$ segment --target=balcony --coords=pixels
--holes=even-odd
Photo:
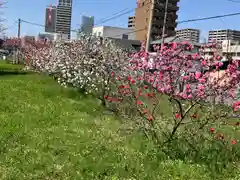
[[[160,31],[160,34],[162,30],[162,26],[152,26],[152,33],[159,33]],[[166,31],[175,31],[175,27],[173,26],[166,26]]]
[[[168,12],[175,12],[179,10],[179,7],[177,6],[175,6],[171,5],[173,6],[168,6]],[[157,5],[155,6],[155,10],[157,10],[161,12],[164,12],[165,11],[165,7],[164,4],[162,5]]]
[[[174,20],[178,19],[178,15],[175,13],[172,12],[167,14],[167,18],[174,19],[176,19]],[[164,11],[160,12],[159,11],[155,11],[153,16],[156,17],[162,17],[163,20],[164,15]]]
[[[158,19],[154,18],[152,22],[153,26],[160,27],[162,27],[164,22],[163,23],[163,19]],[[171,18],[167,19],[166,23],[168,27],[176,27],[177,25],[177,21],[176,23],[175,19],[169,19]]]

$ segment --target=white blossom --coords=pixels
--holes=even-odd
[[[44,72],[54,76],[57,80],[57,82],[65,87],[69,85],[79,88],[85,88],[86,93],[98,93],[102,90],[99,85],[102,84],[108,85],[109,81],[106,80],[106,78],[111,76],[112,71],[122,71],[126,65],[127,54],[120,48],[110,41],[104,38],[104,42],[101,46],[99,38],[95,37],[90,37],[82,36],[80,40],[64,43],[66,42],[55,42],[42,48],[37,48],[30,44],[26,44],[26,47],[24,49],[24,53],[30,57],[31,61],[27,67],[38,72]]]

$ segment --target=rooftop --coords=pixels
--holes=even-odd
[[[203,44],[187,40],[183,38],[175,36],[170,36],[172,37],[168,37],[164,39],[165,44],[166,43],[175,42],[187,42],[193,45],[198,46],[202,46]],[[162,42],[162,40],[160,39],[158,40],[154,40],[156,41],[151,42],[151,44],[161,44]]]

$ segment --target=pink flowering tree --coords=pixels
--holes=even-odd
[[[147,137],[152,139],[159,144],[164,144],[172,141],[180,136],[185,134],[189,137],[205,136],[206,130],[212,135],[212,133],[209,129],[222,124],[227,124],[233,112],[231,107],[232,103],[236,112],[240,106],[238,102],[234,103],[236,89],[240,81],[240,74],[234,61],[228,65],[227,70],[220,70],[223,65],[220,56],[216,55],[206,61],[200,54],[195,54],[191,53],[193,46],[187,43],[172,43],[167,45],[160,51],[156,45],[157,55],[146,54],[144,46],[140,52],[133,54],[125,70],[115,74],[112,81],[115,85],[112,89],[111,93],[105,96],[109,103],[109,106],[115,106],[118,111],[125,115],[135,112],[134,116],[130,116],[131,118],[139,128],[143,129]],[[220,131],[216,133],[214,138],[218,138]]]

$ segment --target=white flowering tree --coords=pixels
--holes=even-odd
[[[104,95],[108,94],[110,80],[112,75],[117,71],[121,71],[125,66],[127,55],[125,51],[118,47],[111,41],[107,39],[101,39],[97,37],[92,36],[88,36],[82,35],[79,40],[68,42],[58,41],[44,47],[38,48],[36,46],[26,43],[25,44],[24,52],[27,57],[28,64],[28,68],[33,69],[39,72],[46,72],[54,76],[61,85],[65,86],[72,86],[78,88],[82,90],[88,94],[96,94],[105,106],[105,102]]]
[[[4,30],[5,31],[8,29],[4,26],[3,22],[6,20],[4,18],[0,17],[0,35],[3,35],[4,34]],[[6,5],[7,1],[0,0],[0,9],[1,9],[5,8],[5,3]]]

